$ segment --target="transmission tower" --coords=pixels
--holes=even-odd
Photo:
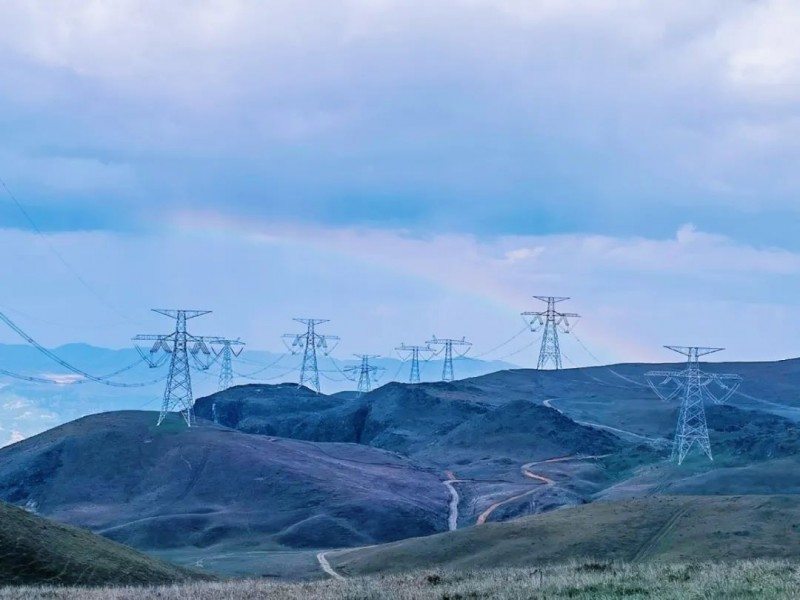
[[[359,379],[358,378],[357,396],[361,397],[362,395],[371,391],[373,381],[377,381],[377,376],[383,369],[376,366],[370,365],[370,360],[381,357],[378,355],[354,355],[361,361],[359,366],[345,367],[344,372],[353,374],[358,373]]]
[[[709,459],[713,460],[710,444],[704,404],[706,399],[720,405],[728,400],[738,389],[742,381],[740,376],[733,374],[709,374],[701,371],[699,361],[700,357],[724,350],[719,348],[664,346],[668,349],[688,357],[687,367],[682,371],[649,371],[645,376],[652,389],[662,400],[670,401],[683,394],[672,452],[671,459],[681,464],[693,446],[697,445]],[[712,386],[716,386],[723,393],[718,397],[712,390]],[[654,382],[656,378],[664,378],[660,383]]]
[[[439,350],[440,354],[444,349],[444,361],[442,377],[442,381],[452,381],[456,378],[454,377],[453,358],[453,350],[454,346],[459,347],[465,347],[464,353],[458,353],[459,357],[464,357],[473,343],[467,342],[464,337],[460,340],[452,339],[439,339],[433,335],[433,339],[426,342],[429,345],[439,345],[443,348]]]
[[[283,339],[285,344],[292,354],[298,354],[302,349],[303,355],[299,384],[300,388],[307,383],[319,394],[320,392],[319,373],[317,357],[317,349],[327,356],[336,347],[329,347],[328,341],[339,341],[340,337],[331,335],[321,335],[316,332],[316,326],[328,322],[328,319],[309,319],[295,318],[294,320],[307,326],[306,333],[296,334],[284,334]]]
[[[193,402],[189,357],[191,353],[199,369],[208,369],[208,363],[203,363],[211,354],[207,344],[220,342],[221,338],[213,337],[194,336],[188,333],[186,324],[187,320],[208,314],[212,311],[197,310],[153,309],[153,311],[174,319],[176,323],[174,332],[166,335],[138,335],[133,338],[133,342],[150,341],[154,343],[147,354],[137,344],[136,349],[152,365],[156,364],[155,357],[162,350],[170,356],[170,367],[157,426],[161,424],[169,413],[176,408],[181,412],[188,426],[192,426],[194,422]]]
[[[216,343],[221,347],[211,346],[216,357],[221,360],[218,391],[223,391],[231,387],[233,383],[233,377],[232,358],[240,356],[244,349],[245,343],[238,340],[232,340],[224,339]]]
[[[534,298],[546,303],[548,309],[538,312],[527,312],[521,313],[532,332],[537,332],[543,328],[543,333],[537,369],[541,370],[550,365],[557,370],[562,368],[561,352],[559,341],[559,329],[564,333],[569,333],[569,319],[578,319],[580,315],[573,313],[563,313],[556,310],[556,304],[571,299],[567,297],[533,296]]]
[[[408,346],[404,343],[395,349],[400,354],[402,361],[411,360],[411,367],[409,383],[413,384],[420,383],[420,356],[427,354],[429,359],[434,354],[434,350],[429,345],[423,346]]]

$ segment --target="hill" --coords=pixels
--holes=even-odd
[[[332,396],[317,394],[308,388],[286,383],[274,385],[252,384],[234,387],[197,400],[195,410],[198,417],[245,432],[311,441],[356,443],[360,442],[366,405],[353,396],[342,394]]]
[[[297,548],[363,545],[446,530],[448,495],[437,476],[396,455],[378,449],[349,444],[319,444],[246,434],[206,423],[188,430],[174,414],[160,427],[155,427],[156,414],[145,412],[116,412],[89,416],[0,450],[0,497],[12,504],[34,506],[41,514],[94,531],[143,550],[188,547],[208,547],[215,544],[247,544]]]
[[[605,560],[642,562],[656,559],[661,562],[725,561],[761,558],[800,558],[800,496],[693,497],[673,497],[665,496],[621,502],[602,502],[554,511],[509,522],[493,524],[373,547],[328,553],[327,558],[336,571],[347,576],[394,573],[423,568],[440,568],[464,571],[500,567],[530,567],[542,564],[601,557]]]
[[[53,522],[16,507],[0,502],[0,582],[7,585],[41,584],[74,585],[104,585],[157,584],[209,579],[208,576],[150,558],[129,548],[83,530]]]

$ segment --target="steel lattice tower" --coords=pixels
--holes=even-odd
[[[221,362],[218,387],[219,391],[223,391],[231,387],[233,383],[233,377],[232,358],[240,356],[244,349],[245,343],[238,340],[230,340],[224,339],[217,343],[221,345],[219,349],[212,347],[216,357],[221,358]]]
[[[354,355],[361,361],[359,366],[348,367],[344,369],[345,373],[359,374],[357,390],[359,397],[371,391],[373,380],[377,380],[377,375],[382,369],[376,366],[370,365],[370,360],[379,358],[379,355]]]
[[[426,342],[429,345],[440,345],[445,352],[442,377],[442,381],[454,381],[453,352],[454,346],[458,346],[465,347],[465,351],[459,354],[459,358],[465,356],[472,344],[471,342],[467,342],[464,337],[460,340],[454,339],[439,339],[433,335],[433,339]],[[441,348],[439,353],[441,353]]]
[[[672,451],[671,460],[676,460],[680,466],[693,446],[697,445],[709,459],[713,460],[708,431],[705,409],[706,399],[718,404],[724,403],[736,392],[743,379],[739,376],[734,374],[707,374],[700,369],[700,357],[724,350],[719,348],[664,346],[667,348],[688,357],[687,367],[682,371],[653,371],[646,373],[647,380],[654,392],[665,401],[669,401],[683,394]],[[710,388],[712,384],[718,386],[723,392],[722,397],[717,397]],[[652,379],[664,377],[660,384],[656,384]]]
[[[411,359],[411,368],[409,380],[410,384],[420,383],[420,358],[421,354],[431,353],[432,356],[434,352],[430,346],[408,346],[404,343],[395,349],[404,361]],[[408,353],[404,358],[402,353]]]
[[[539,312],[527,312],[521,313],[531,330],[536,332],[543,328],[543,333],[537,369],[541,370],[550,365],[557,370],[562,368],[562,359],[559,340],[559,329],[564,333],[569,333],[569,319],[578,319],[580,315],[573,313],[563,313],[556,310],[556,304],[571,299],[567,297],[533,296],[534,298],[547,303],[547,310]]]
[[[167,335],[139,335],[133,338],[134,342],[143,341],[154,341],[150,354],[154,355],[162,350],[170,354],[170,366],[157,426],[161,424],[169,413],[177,407],[189,427],[194,424],[193,401],[189,357],[189,352],[195,355],[201,352],[206,355],[210,353],[207,346],[207,342],[217,342],[220,338],[194,336],[188,333],[186,324],[187,320],[208,314],[212,311],[199,310],[153,309],[154,312],[173,318],[176,322],[175,331]],[[190,343],[195,345],[189,350]]]
[[[309,319],[295,318],[294,320],[307,326],[306,332],[302,334],[287,334],[283,335],[284,342],[292,354],[297,354],[302,348],[303,357],[300,375],[299,388],[308,383],[319,395],[320,385],[317,352],[318,348],[327,356],[333,349],[328,347],[328,341],[339,341],[339,336],[321,335],[316,332],[316,326],[328,322],[328,319]],[[291,339],[291,343],[286,342]]]

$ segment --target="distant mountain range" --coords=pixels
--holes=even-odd
[[[164,386],[163,379],[168,371],[166,365],[153,369],[143,362],[125,372],[113,377],[112,381],[126,384],[153,383],[140,387],[114,387],[86,381],[29,345],[0,344],[0,369],[36,379],[48,379],[53,383],[31,382],[0,374],[0,446],[6,445],[83,416],[110,410],[142,409],[157,410],[160,406]],[[233,364],[235,385],[260,382],[277,383],[298,381],[301,356],[253,350],[246,350]],[[68,363],[93,375],[103,376],[140,361],[140,357],[134,348],[115,350],[77,343],[53,348],[54,353]],[[345,370],[359,364],[356,358],[340,360],[320,355],[319,360],[321,390],[328,394],[354,390],[357,384]],[[456,378],[470,377],[515,367],[510,363],[499,361],[488,362],[469,358],[460,358],[455,361]],[[373,364],[381,369],[375,387],[391,381],[408,381],[411,363],[394,358],[378,358]],[[196,399],[217,391],[220,364],[216,363],[209,370],[193,372],[193,390]],[[420,364],[422,381],[436,381],[441,378],[443,364],[441,360],[432,360]]]

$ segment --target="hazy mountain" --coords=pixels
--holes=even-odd
[[[138,387],[114,387],[87,381],[55,362],[32,346],[0,344],[0,368],[10,372],[39,379],[49,379],[52,383],[30,382],[0,374],[0,446],[16,441],[77,418],[102,411],[156,409],[160,407],[167,367],[150,368],[143,362],[109,379],[114,382],[134,385]],[[235,383],[243,384],[261,381],[271,382],[298,381],[301,357],[247,349],[233,364]],[[85,344],[70,344],[53,349],[54,353],[68,363],[95,376],[106,376],[142,360],[134,348],[115,350],[100,348]],[[328,393],[355,389],[356,383],[344,376],[353,377],[346,369],[359,363],[354,359],[338,360],[321,356],[319,362],[321,386]],[[217,361],[207,371],[195,370],[193,374],[193,389],[196,399],[218,390],[219,365]],[[508,363],[461,359],[456,362],[456,372],[461,376],[477,375],[509,367]],[[407,379],[410,365],[397,359],[379,359],[374,363],[382,369],[378,379],[378,385],[396,378]],[[436,380],[441,376],[442,361],[432,361],[421,365],[422,379]]]

